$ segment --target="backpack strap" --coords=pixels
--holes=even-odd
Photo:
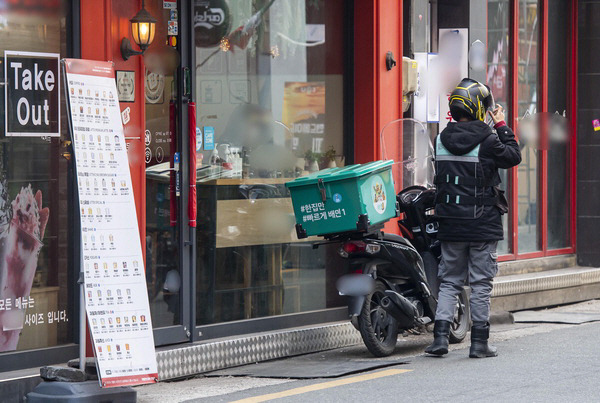
[[[436,203],[441,204],[471,205],[486,206],[495,206],[499,200],[497,196],[491,197],[476,197],[460,195],[440,194],[436,198]]]
[[[448,184],[469,186],[486,187],[490,187],[494,186],[494,179],[491,177],[481,177],[477,178],[469,177],[454,176],[450,175],[440,176],[436,175],[434,178],[434,184],[438,185],[443,184]]]

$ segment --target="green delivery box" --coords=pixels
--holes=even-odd
[[[299,239],[314,235],[323,235],[355,231],[365,231],[371,226],[384,222],[397,215],[396,198],[392,172],[393,161],[389,160],[322,170],[286,183],[291,195],[296,222],[296,228]]]

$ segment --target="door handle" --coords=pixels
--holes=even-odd
[[[183,68],[184,78],[184,96],[189,97],[191,94],[191,79],[190,70],[187,66]]]

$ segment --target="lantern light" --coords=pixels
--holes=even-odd
[[[153,41],[155,34],[157,20],[145,9],[145,1],[143,0],[141,9],[130,21],[132,34],[134,42],[138,45],[141,51],[136,51],[131,47],[131,43],[128,38],[123,38],[121,45],[121,51],[123,59],[127,60],[134,55],[142,55],[144,52],[150,45]]]

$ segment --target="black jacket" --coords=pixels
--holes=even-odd
[[[493,185],[501,182],[498,172],[499,168],[506,169],[518,165],[521,161],[520,149],[513,132],[508,126],[504,125],[497,128],[495,133],[485,122],[476,121],[449,123],[439,136],[439,139],[447,150],[454,155],[465,155],[480,143],[479,158],[485,177],[493,179]],[[503,229],[501,215],[499,209],[494,206],[485,206],[483,213],[479,218],[471,219],[440,218],[439,225],[438,239],[445,241],[491,241],[503,239]],[[493,188],[486,188],[486,197],[494,197]]]

